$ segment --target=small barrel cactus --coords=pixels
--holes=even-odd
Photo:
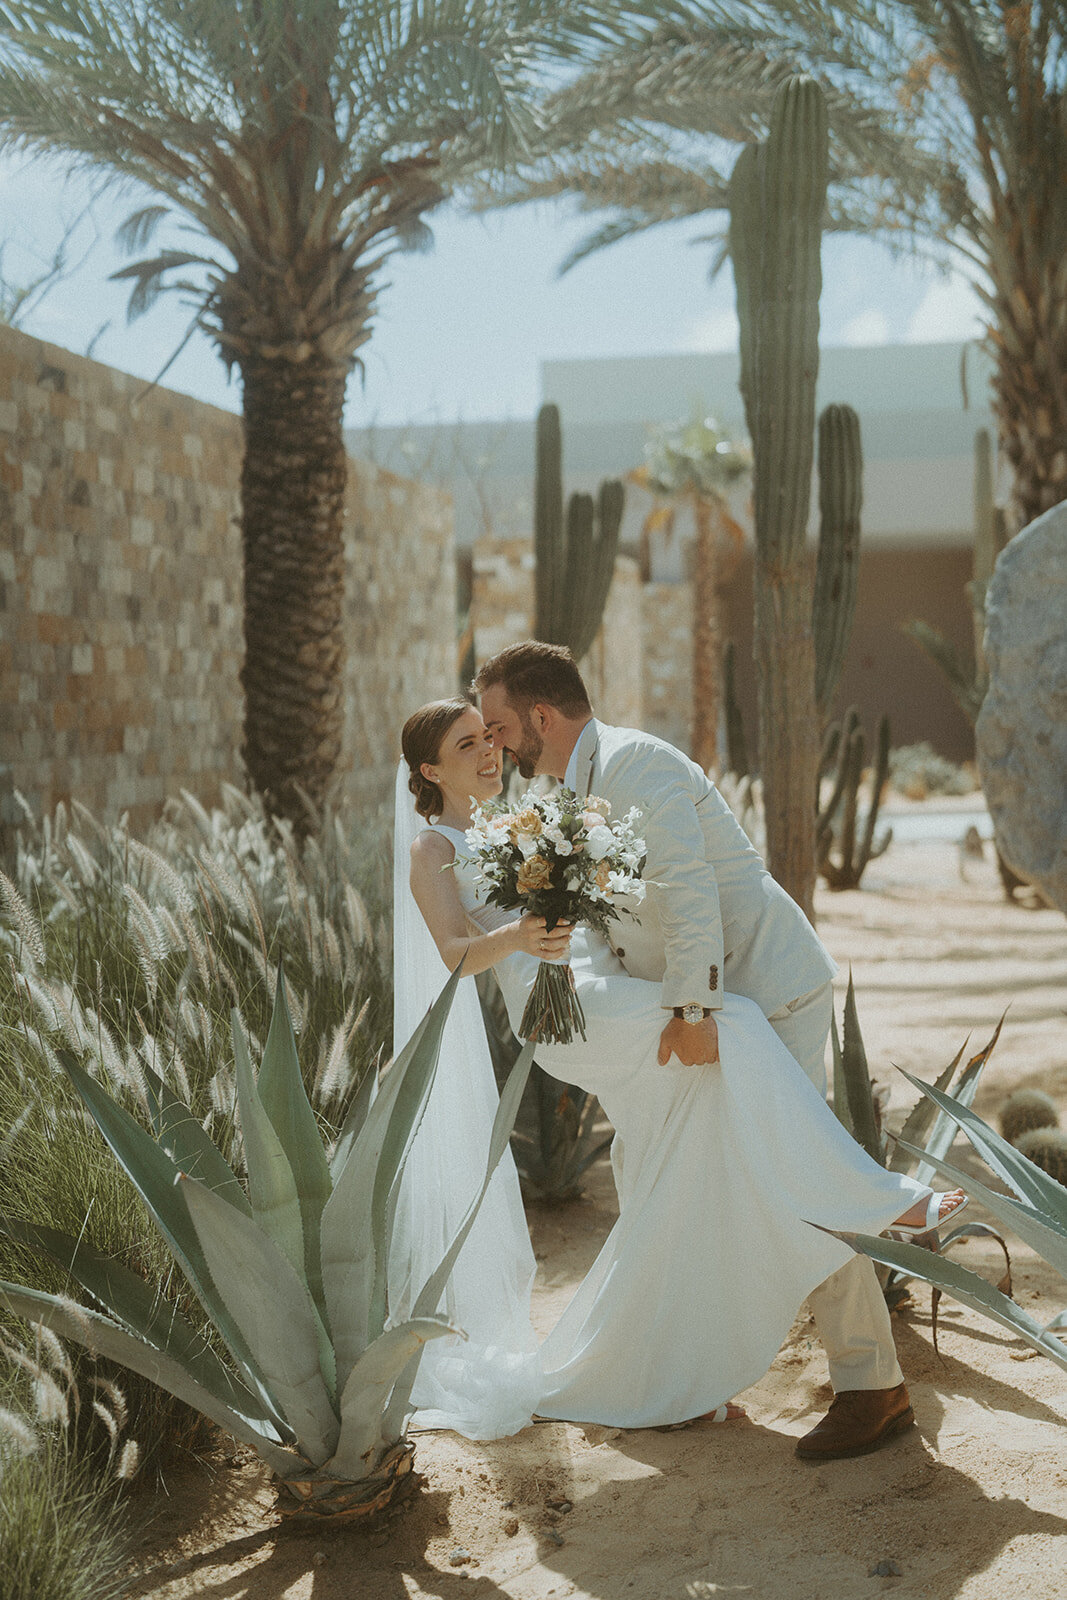
[[[1058,1128],[1038,1127],[1023,1134],[1015,1141],[1016,1149],[1044,1171],[1047,1175],[1067,1188],[1067,1133]]]
[[[1017,1145],[1021,1136],[1038,1129],[1057,1128],[1059,1123],[1057,1107],[1051,1097],[1042,1091],[1031,1089],[1020,1089],[1011,1094],[1005,1101],[1000,1112],[1000,1125],[1003,1136],[1009,1143]]]

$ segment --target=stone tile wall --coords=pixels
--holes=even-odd
[[[693,594],[690,582],[673,583],[651,582],[643,586],[641,598],[642,633],[644,648],[644,728],[686,752],[690,746],[692,707]]]
[[[92,362],[0,326],[0,823],[16,820],[15,789],[38,811],[73,796],[107,819],[127,810],[137,828],[157,815],[165,798],[185,787],[210,804],[223,781],[240,782],[242,618],[238,493],[242,438],[239,418]],[[346,534],[350,558],[347,762],[344,793],[363,807],[390,796],[400,721],[412,702],[450,692],[455,680],[455,580],[449,508],[440,493],[352,464]]]
[[[345,535],[349,577],[346,683],[346,725],[343,791],[346,802],[357,806],[360,816],[384,802],[391,820],[395,769],[400,757],[400,731],[404,721],[420,704],[458,692],[456,571],[451,500],[447,494],[362,463],[350,463]]]

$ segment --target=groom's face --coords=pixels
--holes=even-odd
[[[481,698],[481,708],[484,721],[493,735],[495,747],[505,750],[511,755],[522,777],[528,781],[537,774],[543,749],[543,739],[534,726],[528,711],[520,710],[511,704],[502,685],[497,684],[486,689]]]

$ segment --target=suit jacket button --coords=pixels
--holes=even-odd
[[[622,960],[625,956],[625,951],[621,946],[615,949],[615,954]]]
[[[712,965],[709,970],[709,989],[713,992],[717,990],[718,984],[718,969],[716,965]]]

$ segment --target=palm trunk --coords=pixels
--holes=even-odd
[[[715,505],[705,496],[694,494],[692,500],[696,530],[693,571],[694,606],[693,629],[693,714],[691,740],[691,758],[706,772],[718,775],[718,735],[721,701],[722,632],[718,564],[721,539]]]
[[[1014,471],[1013,501],[1018,528],[1067,498],[1067,299],[1063,291],[1063,262],[1050,262],[1028,275],[1026,262],[1018,262],[1014,281],[991,296],[993,316],[989,337],[995,352],[994,402],[1001,446]]]
[[[767,865],[776,880],[814,921],[813,892],[816,873],[814,798],[817,784],[820,744],[814,694],[814,651],[811,622],[811,576],[803,559],[778,564],[757,558],[755,570],[755,632],[761,763],[766,829]]]
[[[316,356],[302,364],[252,353],[242,357],[245,445],[241,484],[245,598],[245,658],[241,679],[245,694],[244,758],[249,778],[271,809],[306,832],[310,820],[303,793],[317,809],[326,801],[337,776],[344,730],[342,693],[344,565],[342,532],[347,466],[341,425],[348,367]]]

